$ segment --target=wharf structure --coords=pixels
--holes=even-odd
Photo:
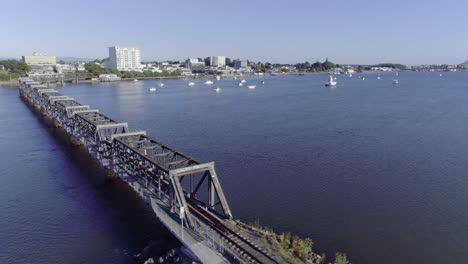
[[[75,100],[29,78],[19,78],[19,92],[23,100],[41,114],[50,118],[56,127],[61,127],[76,144],[86,148],[90,155],[102,166],[111,171],[130,186],[152,209],[158,218],[183,244],[201,263],[278,263],[282,262],[237,231],[230,208],[215,170],[214,162],[201,163],[191,157],[187,156],[149,136],[145,131],[131,131],[127,123],[115,120],[86,105],[81,104]]]

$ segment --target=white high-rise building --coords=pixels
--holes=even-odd
[[[108,67],[122,71],[141,70],[141,57],[140,50],[136,48],[126,47],[112,46],[114,47],[109,47],[109,58]]]
[[[216,66],[214,67],[225,66],[226,64],[226,57],[224,56],[211,56],[210,59],[210,66]]]

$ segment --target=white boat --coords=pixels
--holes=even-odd
[[[265,84],[265,81],[262,81],[261,83],[262,85]]]
[[[205,82],[206,85],[210,85],[213,84],[213,81],[209,80]]]
[[[379,76],[376,78],[379,80],[382,78]]]
[[[362,77],[362,80],[365,80],[365,77]]]
[[[442,77],[442,73],[440,73],[440,77]]]
[[[242,83],[246,83],[246,80],[243,79],[239,82]]]
[[[194,86],[196,84],[193,82],[189,82],[188,85],[190,86]]]
[[[243,83],[240,82],[238,85],[241,86],[243,86]]]
[[[399,84],[399,81],[398,80],[394,80],[393,79],[392,84]]]
[[[352,77],[352,74],[349,74],[349,77]]]
[[[154,87],[152,87],[148,89],[150,90],[148,91],[152,92],[156,92],[156,88]]]
[[[218,87],[214,90],[217,92],[220,92],[221,90],[222,89]]]
[[[335,82],[337,79],[337,77],[334,77]]]
[[[222,78],[220,76],[216,76],[216,80],[220,80]]]
[[[134,79],[133,82],[138,82],[140,80]]]
[[[256,85],[249,85],[248,88],[251,89],[255,89],[256,87]]]
[[[333,76],[330,75],[329,78],[328,82],[324,85],[327,86],[336,86],[337,82],[336,81],[333,77]]]
[[[163,87],[164,85],[164,83],[159,83],[158,85],[159,87]]]

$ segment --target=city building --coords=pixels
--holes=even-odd
[[[188,59],[185,64],[185,67],[191,70],[191,72],[196,73],[202,73],[206,71],[206,66],[204,61],[200,61],[197,59]]]
[[[181,68],[183,69],[179,69],[180,72],[182,76],[193,76],[194,74],[191,69],[185,68]]]
[[[119,77],[115,74],[100,74],[99,76],[99,80],[102,82],[108,82],[117,81],[121,80],[121,77]]]
[[[109,56],[108,67],[114,69],[121,71],[141,71],[141,57],[140,50],[136,48],[126,47],[114,46],[109,48]]]
[[[65,73],[74,72],[85,71],[84,63],[76,64],[70,63],[66,63],[64,64],[56,64],[55,67],[55,71],[58,73]]]
[[[371,71],[392,71],[395,70],[391,67],[371,67]]]
[[[210,56],[209,63],[210,66],[218,67],[225,66],[226,64],[226,57],[224,56]]]
[[[27,64],[30,65],[55,65],[56,63],[56,57],[54,56],[50,56],[40,53],[39,53],[36,52],[31,55],[28,55],[22,56],[22,61]]]
[[[247,65],[247,61],[243,61],[238,59],[233,61],[234,67],[236,69],[247,68],[248,64]]]

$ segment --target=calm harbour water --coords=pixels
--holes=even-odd
[[[381,73],[381,80],[377,80],[377,74],[364,74],[366,80],[339,75],[337,88],[324,88],[327,75],[246,78],[247,82],[257,84],[256,90],[237,86],[237,80],[222,80],[209,87],[199,79],[196,86],[189,87],[186,80],[169,80],[155,93],[149,93],[148,87],[157,87],[158,81],[150,81],[69,85],[57,89],[115,119],[128,122],[132,130],[144,130],[161,141],[201,161],[215,161],[218,174],[235,217],[247,222],[258,221],[279,231],[288,231],[313,238],[315,251],[333,255],[335,250],[346,252],[354,263],[468,263],[468,73],[421,73],[405,72],[396,77],[391,73]],[[19,99],[17,89],[0,88],[0,153],[0,249],[0,263],[54,263],[65,259],[72,263],[132,262],[132,257],[151,241],[158,241],[168,248],[179,245],[134,194],[118,183],[105,183],[80,155],[66,149]],[[392,86],[391,79],[400,79],[400,85]],[[223,89],[220,93],[213,92],[217,86]]]

